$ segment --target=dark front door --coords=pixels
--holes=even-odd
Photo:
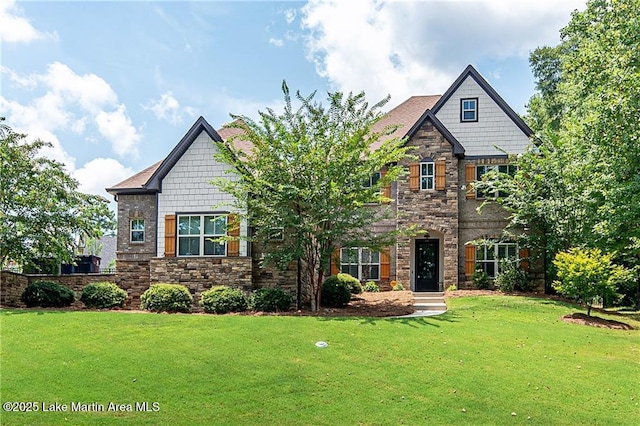
[[[416,247],[415,272],[416,280],[415,291],[420,292],[434,292],[439,290],[439,280],[438,259],[439,249],[438,240],[416,240]]]

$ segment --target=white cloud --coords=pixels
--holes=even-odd
[[[57,38],[56,34],[49,34],[43,33],[34,28],[33,26],[26,18],[19,16],[20,12],[14,0],[0,0],[0,39],[6,43],[16,43],[23,42],[27,43],[36,40],[49,37],[52,38]]]
[[[143,107],[143,109],[152,111],[158,119],[170,121],[169,122],[174,125],[181,124],[183,121],[183,115],[186,114],[190,116],[195,116],[195,109],[191,107],[181,107],[180,104],[171,91],[168,91],[160,95],[160,99],[156,100],[150,99]]]
[[[269,43],[277,47],[282,47],[284,43],[282,39],[274,38],[273,37],[269,39]]]
[[[44,89],[44,94],[38,97],[33,97],[29,103],[25,105],[0,97],[0,105],[9,122],[16,128],[28,134],[44,133],[49,137],[42,139],[50,142],[58,131],[70,131],[83,136],[89,129],[91,123],[111,146],[118,155],[123,156],[137,153],[136,146],[141,139],[140,133],[132,124],[127,114],[125,105],[118,103],[117,94],[105,80],[95,74],[90,73],[82,75],[76,73],[65,64],[54,62],[48,66],[46,72],[39,74],[20,75],[7,67],[2,67],[2,72],[8,74],[12,82],[29,90]],[[54,158],[71,158],[58,142]],[[113,132],[123,132],[119,135]]]
[[[80,184],[79,191],[103,196],[109,200],[113,201],[112,197],[105,191],[105,188],[111,187],[129,177],[135,173],[132,169],[124,166],[116,160],[111,158],[96,158],[83,165],[82,167],[74,171],[72,175]]]
[[[288,9],[284,11],[284,13],[287,24],[291,24],[295,20],[297,13],[296,9]]]
[[[136,145],[140,141],[141,137],[137,130],[132,124],[130,119],[127,115],[125,106],[121,103],[115,111],[109,112],[101,111],[96,115],[95,119],[99,132],[110,141],[113,149],[119,156],[132,155],[137,157],[138,153]]]
[[[546,0],[528,0],[509,2],[496,0],[458,1],[388,2],[372,0],[339,1],[335,0],[310,0],[301,10],[301,26],[308,34],[306,42],[309,59],[315,63],[318,74],[328,79],[335,89],[343,91],[365,91],[370,98],[377,100],[390,93],[395,101],[400,101],[413,94],[441,94],[467,64],[488,58],[526,57],[530,51],[541,45],[556,44],[559,40],[559,30],[569,22],[571,10],[584,7],[585,0],[569,0],[561,2]]]

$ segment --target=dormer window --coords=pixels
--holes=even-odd
[[[460,116],[461,118],[461,122],[478,122],[478,98],[468,98],[466,99],[461,99],[461,111]]]

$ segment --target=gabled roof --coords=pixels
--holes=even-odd
[[[198,119],[165,159],[151,166],[139,173],[106,190],[113,195],[120,194],[130,194],[153,193],[160,192],[162,180],[176,164],[200,134],[204,131],[212,140],[220,142],[222,138],[214,128],[201,116]]]
[[[463,146],[458,141],[435,115],[432,110],[426,110],[423,114],[407,133],[407,137],[410,138],[415,134],[426,121],[431,121],[434,126],[452,146],[453,154],[459,157],[464,156],[465,150]]]
[[[514,123],[518,127],[528,136],[533,135],[533,131],[529,127],[502,98],[478,72],[472,65],[468,65],[465,69],[455,81],[432,108],[433,113],[437,114],[440,109],[450,98],[465,80],[469,77],[473,78],[477,83],[496,103]]]

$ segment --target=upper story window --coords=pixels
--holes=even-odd
[[[430,161],[420,163],[420,190],[433,190],[435,186],[435,181],[434,162]]]
[[[476,180],[481,181],[483,175],[493,170],[514,177],[517,171],[517,166],[513,165],[480,165],[476,166]],[[476,198],[480,199],[485,198],[489,198],[506,197],[507,193],[503,191],[498,191],[490,193],[486,191],[480,190],[476,190]]]
[[[478,98],[468,98],[466,99],[461,99],[461,113],[460,111],[461,122],[478,122]]]
[[[130,241],[133,243],[144,243],[145,239],[145,223],[144,219],[132,219],[130,222]]]
[[[178,256],[226,256],[227,242],[215,242],[212,240],[227,235],[226,231],[227,223],[227,215],[178,215]]]
[[[376,185],[376,184],[379,180],[381,177],[381,173],[379,172],[374,172],[369,179],[365,181],[363,186],[366,188],[370,188]]]
[[[482,245],[476,247],[476,269],[481,269],[491,278],[493,278],[500,273],[500,262],[506,260],[515,262],[518,261],[518,246],[514,243],[494,243],[490,244]]]
[[[347,273],[362,281],[375,280],[380,280],[380,253],[366,248],[341,248],[340,263],[340,269],[342,273]]]

